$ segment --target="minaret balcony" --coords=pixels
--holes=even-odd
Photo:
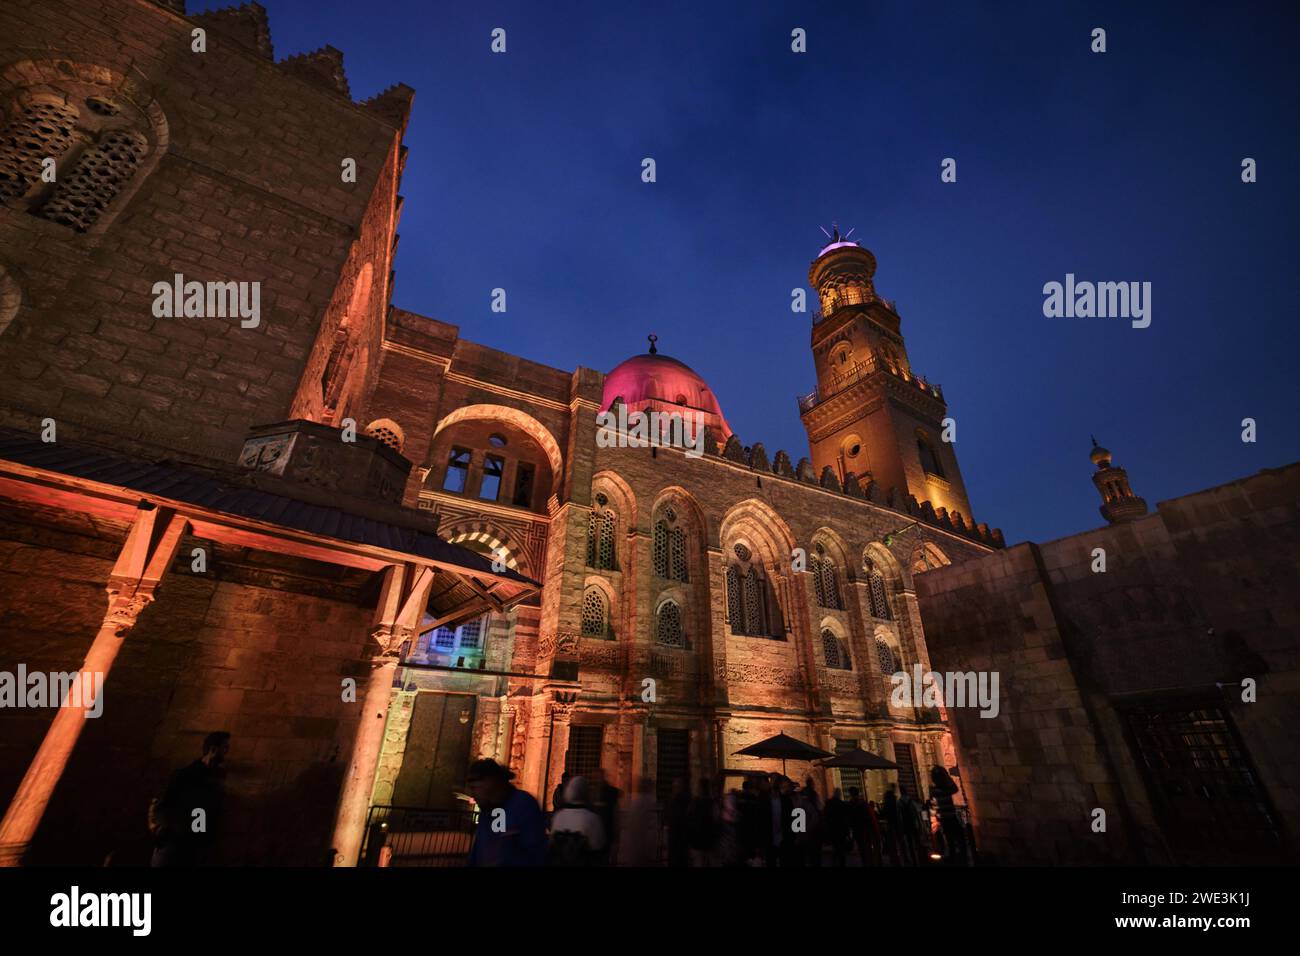
[[[842,373],[835,375],[827,382],[811,392],[798,398],[800,412],[805,413],[821,403],[844,391],[856,383],[877,373],[887,374],[912,385],[921,391],[943,402],[944,398],[941,386],[930,382],[904,368],[874,358],[857,363]]]

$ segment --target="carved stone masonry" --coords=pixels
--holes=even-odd
[[[104,619],[104,624],[112,627],[116,636],[122,637],[135,626],[141,613],[155,598],[152,588],[136,586],[119,582],[110,582],[106,589],[108,597],[108,609]]]

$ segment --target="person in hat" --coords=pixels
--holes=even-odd
[[[486,757],[471,764],[467,778],[468,789],[478,807],[479,817],[467,865],[478,867],[519,866],[542,866],[546,861],[547,839],[543,814],[536,800],[529,794],[512,785],[513,772]]]

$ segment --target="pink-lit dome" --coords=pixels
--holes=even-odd
[[[605,378],[601,411],[608,410],[615,399],[621,397],[629,411],[659,411],[665,413],[677,413],[688,419],[695,413],[701,413],[721,446],[732,433],[725,420],[716,397],[705,381],[687,365],[671,357],[653,351],[628,358],[610,371]]]

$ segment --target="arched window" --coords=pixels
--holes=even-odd
[[[895,673],[897,669],[895,656],[888,642],[880,636],[876,636],[874,640],[878,662],[882,675],[889,676]]]
[[[811,559],[810,569],[814,577],[814,588],[818,607],[839,610],[843,610],[836,568],[829,557],[825,555],[823,546],[817,545],[818,555]]]
[[[591,568],[599,570],[617,570],[616,539],[616,515],[611,510],[603,509],[599,504],[591,510],[587,550],[587,565]]]
[[[884,576],[868,558],[866,565],[869,587],[869,609],[872,617],[883,620],[892,620],[892,614],[887,597],[886,582]]]
[[[946,477],[937,454],[930,441],[924,434],[917,433],[917,442],[919,457],[924,472],[942,478]]]
[[[68,77],[67,86],[34,88],[20,94],[0,128],[0,202],[83,233],[97,222],[139,172],[153,146],[147,133],[162,114],[150,115],[126,99],[112,95],[85,77]]]
[[[732,547],[736,560],[729,564],[726,572],[728,613],[731,632],[737,635],[773,637],[779,622],[776,616],[769,610],[770,587],[760,561],[754,556],[744,544],[738,543]]]
[[[582,636],[605,638],[609,634],[607,610],[605,598],[598,587],[590,587],[585,590],[582,602],[581,631]]]
[[[657,615],[656,630],[656,639],[659,644],[672,647],[685,647],[686,643],[680,609],[674,601],[669,600],[664,602],[660,607]]]
[[[847,649],[831,630],[825,628],[821,634],[822,643],[827,667],[833,669],[851,670],[850,658]]]
[[[684,530],[676,521],[676,515],[673,509],[668,509],[663,518],[655,522],[652,548],[655,574],[660,578],[684,582],[688,581]]]
[[[941,567],[951,563],[944,553],[935,545],[927,541],[917,547],[913,552],[911,570],[914,575],[937,567]]]
[[[365,434],[381,442],[400,454],[404,447],[405,439],[404,432],[398,424],[390,419],[380,419],[370,423],[365,430]]]

